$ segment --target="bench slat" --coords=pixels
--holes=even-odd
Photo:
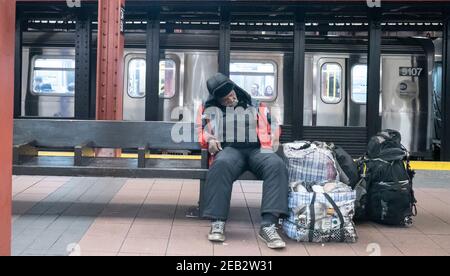
[[[35,141],[37,146],[43,147],[56,148],[64,147],[71,148],[83,144],[91,140],[94,147],[105,148],[135,148],[148,146],[150,149],[169,150],[200,150],[200,146],[197,141],[195,125],[190,123],[158,122],[104,121],[55,120],[39,120],[16,119],[14,122],[14,145],[27,143],[30,141]],[[178,143],[172,139],[172,132],[176,133],[180,129],[184,131],[187,142]]]

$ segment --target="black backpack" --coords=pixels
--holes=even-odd
[[[384,130],[371,138],[368,145],[368,150],[367,155],[369,159],[382,159],[388,161],[396,160],[400,160],[404,159],[407,155],[407,151],[401,143],[401,135],[398,131],[388,129]]]
[[[367,155],[361,160],[362,174],[366,183],[359,184],[364,185],[367,193],[359,202],[360,208],[356,212],[360,214],[359,218],[366,218],[378,223],[389,225],[406,226],[412,226],[412,217],[417,214],[416,201],[414,194],[412,181],[415,173],[410,167],[408,153],[401,143],[401,137],[400,133],[394,130],[385,130],[372,137],[369,143]]]

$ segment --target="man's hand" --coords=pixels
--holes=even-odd
[[[214,155],[223,150],[219,141],[215,139],[211,139],[209,142],[208,150],[211,155]]]
[[[274,135],[273,134],[272,141],[272,147],[274,152],[277,152],[279,148],[280,144],[280,141],[278,136]]]

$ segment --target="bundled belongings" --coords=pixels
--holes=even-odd
[[[357,234],[352,220],[354,213],[354,204],[356,197],[355,192],[347,185],[337,181],[333,181],[320,184],[300,182],[294,182],[290,184],[289,205],[289,217],[283,221],[283,229],[287,236],[300,242],[313,242],[317,243],[334,242],[340,242],[355,243],[357,240]]]
[[[324,242],[356,242],[357,236],[354,225],[352,221],[354,213],[354,203],[357,195],[351,188],[349,178],[336,160],[335,149],[334,145],[320,142],[311,142],[302,141],[285,144],[283,148],[285,160],[288,170],[291,190],[289,196],[289,217],[283,221],[283,228],[288,237],[298,241],[323,243]]]
[[[329,146],[325,143],[301,141],[300,142],[288,143],[283,146],[285,159],[289,174],[289,183],[293,182],[302,181],[311,183],[312,182],[321,183],[330,180],[338,180],[340,177],[333,154]]]
[[[294,182],[299,181],[320,183],[325,181],[338,180],[353,187],[357,184],[360,178],[357,165],[353,160],[350,155],[341,148],[335,146],[331,143],[300,141],[284,144],[284,152],[285,160],[289,173],[289,181]]]
[[[358,192],[357,207],[356,213],[358,219],[362,219],[366,218],[381,224],[403,226],[411,226],[413,222],[412,219],[417,213],[412,181],[415,173],[410,167],[408,153],[401,143],[401,137],[400,133],[394,130],[385,130],[370,139],[367,155],[360,161],[362,173],[364,179],[359,182],[356,188]]]

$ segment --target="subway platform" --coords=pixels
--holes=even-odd
[[[372,223],[357,224],[359,240],[356,244],[320,244],[298,243],[287,238],[287,248],[277,251],[268,249],[257,237],[260,219],[259,210],[262,191],[262,184],[254,181],[237,181],[234,186],[230,218],[226,228],[227,239],[225,243],[215,244],[208,241],[209,221],[189,218],[185,217],[186,210],[198,201],[199,183],[195,180],[146,179],[25,176],[13,176],[13,222],[12,255],[31,256],[58,256],[62,255],[83,256],[193,256],[261,256],[284,255],[306,256],[327,255],[364,256],[439,255],[450,256],[450,171],[419,170],[414,182],[418,206],[418,213],[412,228],[398,228],[383,226]]]

